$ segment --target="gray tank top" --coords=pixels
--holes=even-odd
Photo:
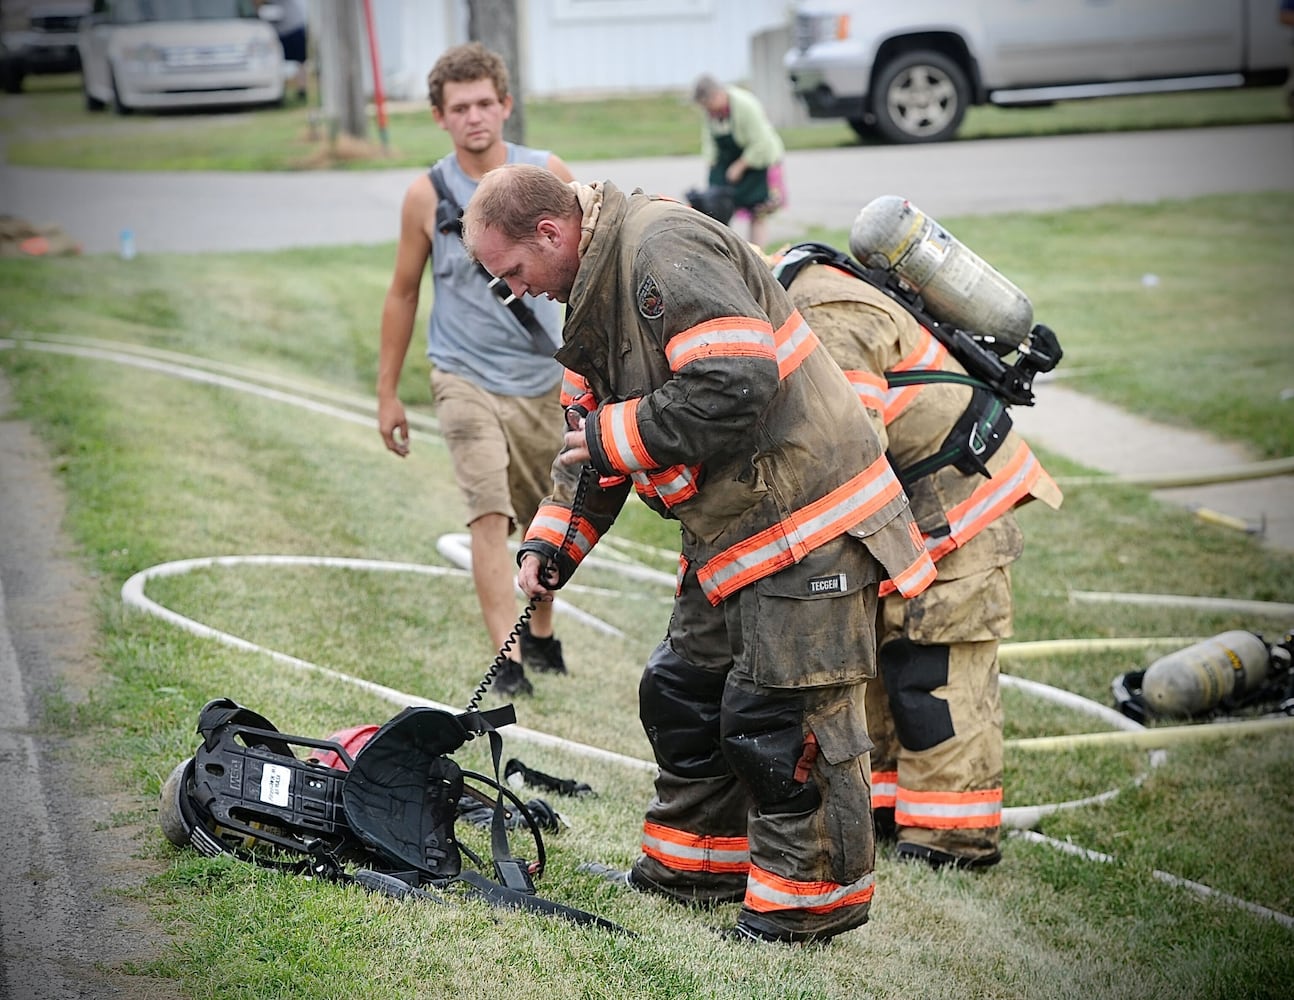
[[[563,368],[551,357],[560,345],[561,303],[528,296],[523,298],[552,340],[551,346],[543,353],[531,335],[487,286],[486,279],[474,262],[469,258],[457,233],[443,234],[437,228],[432,243],[433,301],[429,324],[427,356],[438,369],[458,375],[495,394],[528,397],[543,395],[560,382]],[[451,196],[465,207],[477,188],[477,182],[467,177],[452,152],[438,162]],[[550,152],[507,143],[507,161],[547,166]]]

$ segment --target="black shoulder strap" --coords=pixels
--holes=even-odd
[[[788,288],[799,272],[806,266],[817,263],[830,265],[842,269],[862,280],[870,280],[862,267],[851,257],[828,245],[811,242],[803,242],[795,245],[788,249],[773,269],[773,274],[784,288]]]
[[[510,312],[530,335],[538,351],[551,356],[557,350],[549,334],[539,322],[533,311],[525,302],[513,295],[507,283],[493,275],[478,262],[477,267],[491,291]],[[436,225],[439,232],[461,234],[461,225],[462,208],[450,192],[444,177],[442,165],[439,161],[428,172],[438,198]]]

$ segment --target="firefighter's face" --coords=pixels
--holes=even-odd
[[[510,96],[500,99],[493,83],[488,77],[468,82],[448,82],[444,84],[442,98],[443,107],[431,109],[437,124],[449,133],[455,147],[473,153],[482,153],[501,141],[503,126],[512,111],[512,100]]]
[[[519,297],[524,295],[543,296],[561,302],[567,302],[579,267],[578,244],[579,232],[576,226],[573,234],[556,220],[540,219],[533,236],[523,241],[512,241],[493,227],[484,228],[475,239],[473,250],[477,260],[492,274],[505,280],[513,294]]]

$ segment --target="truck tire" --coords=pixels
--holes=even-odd
[[[914,50],[898,53],[882,66],[876,78],[872,107],[879,135],[893,143],[921,143],[943,141],[952,138],[964,118],[970,99],[970,90],[966,74],[957,63],[944,54],[931,50]]]
[[[874,141],[878,139],[878,134],[876,126],[874,122],[870,122],[864,118],[860,117],[856,117],[847,119],[849,125],[859,139],[863,141]]]

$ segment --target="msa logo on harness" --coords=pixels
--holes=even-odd
[[[784,288],[789,288],[801,269],[811,264],[826,264],[870,284],[906,310],[962,365],[966,373],[923,370],[889,371],[883,373],[890,388],[939,382],[963,383],[972,389],[971,401],[936,452],[895,471],[905,487],[949,464],[966,474],[990,475],[986,464],[1004,440],[1012,423],[1006,408],[1010,405],[1033,405],[1032,381],[1036,374],[1052,370],[1063,355],[1057,337],[1047,326],[1036,325],[1025,340],[1015,347],[1019,357],[1009,365],[975,333],[938,321],[926,311],[922,297],[889,271],[864,267],[849,255],[825,244],[799,243],[788,250],[772,272]]]

